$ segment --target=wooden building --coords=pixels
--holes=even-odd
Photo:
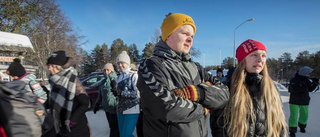
[[[32,65],[32,64],[36,64],[24,59],[24,56],[31,53],[32,52],[34,52],[33,47],[28,37],[24,35],[6,32],[0,31],[0,77],[1,77],[0,81],[8,81],[6,80],[10,78],[9,77],[6,73],[6,71],[9,66],[15,57],[16,58],[20,58],[22,64],[25,68],[28,73],[30,73],[35,74],[39,67],[37,66]]]

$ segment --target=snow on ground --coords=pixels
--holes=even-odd
[[[320,135],[320,116],[320,108],[319,110],[320,102],[320,89],[316,92],[314,92],[310,93],[311,101],[310,100],[309,113],[309,117],[308,124],[306,129],[307,133],[302,133],[298,131],[296,135],[298,137],[319,137]],[[109,135],[109,129],[105,114],[103,110],[101,108],[101,110],[96,113],[98,114],[93,114],[93,111],[91,110],[86,113],[87,116],[91,127],[93,137],[108,137]],[[286,117],[288,122],[289,114],[290,116],[289,105],[289,93],[286,91],[282,91],[280,92]],[[208,133],[209,133],[211,133],[210,128],[209,129]],[[209,134],[208,137],[213,137]]]

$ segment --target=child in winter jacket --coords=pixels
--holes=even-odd
[[[32,92],[38,97],[38,101],[42,103],[43,104],[47,99],[47,93],[44,91],[39,83],[35,81],[36,77],[35,75],[27,73],[25,70],[25,69],[21,64],[21,60],[15,57],[14,62],[11,63],[7,70],[7,74],[11,76],[12,80],[17,80],[24,81],[26,86],[25,85],[25,90]]]

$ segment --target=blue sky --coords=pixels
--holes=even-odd
[[[90,52],[96,45],[105,43],[110,46],[115,39],[120,38],[128,45],[135,43],[138,47],[139,53],[141,54],[145,44],[151,41],[156,29],[160,29],[161,24],[165,16],[168,12],[177,13],[183,13],[189,15],[194,19],[197,29],[193,46],[201,51],[202,56],[194,59],[205,66],[210,65],[220,65],[220,50],[221,52],[221,61],[227,57],[233,57],[234,33],[234,29],[248,19],[254,18],[254,21],[247,22],[236,30],[235,43],[236,47],[244,41],[250,38],[264,43],[267,48],[268,58],[278,58],[285,52],[291,53],[293,60],[300,51],[308,50],[311,54],[320,50],[320,0],[228,0],[224,1],[214,0],[163,0],[159,1],[151,0],[130,0],[126,1],[120,0],[57,0],[60,7],[65,14],[71,21],[75,29],[82,35],[86,36],[82,41],[89,41],[81,47]]]

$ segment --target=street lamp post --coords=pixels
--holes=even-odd
[[[280,83],[282,81],[283,77],[283,69],[280,69],[277,73],[279,79],[280,76]],[[279,72],[281,71],[282,73],[281,78]]]
[[[234,43],[233,56],[233,65],[235,68],[235,41],[236,29],[243,25],[245,23],[249,21],[254,21],[254,18],[250,18],[252,19],[248,19],[242,23],[237,27],[234,29]]]

